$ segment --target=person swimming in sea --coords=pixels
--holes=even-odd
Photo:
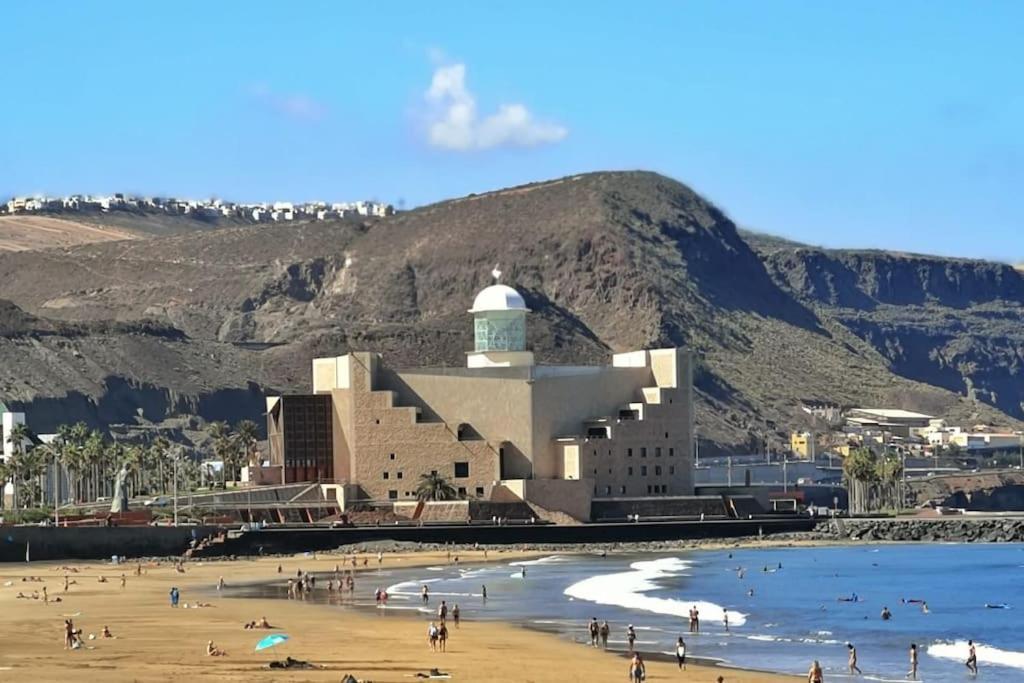
[[[855,603],[860,601],[859,596],[855,593],[851,593],[850,597],[841,597],[837,598],[837,601],[842,602],[853,602]]]
[[[882,620],[887,621],[891,619],[892,615],[890,611],[886,605],[881,611],[880,616]]]

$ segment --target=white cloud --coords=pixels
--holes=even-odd
[[[299,93],[281,93],[273,91],[268,85],[262,83],[252,85],[249,89],[250,96],[261,104],[289,118],[302,121],[312,122],[321,120],[326,116],[327,110],[326,106],[307,95]]]
[[[466,86],[466,68],[463,63],[439,66],[435,69],[430,87],[424,97],[433,109],[428,124],[428,141],[432,146],[457,151],[481,150],[504,146],[528,147],[558,142],[568,136],[568,129],[561,125],[537,120],[522,103],[501,104],[495,113],[482,117],[478,113],[475,97]]]

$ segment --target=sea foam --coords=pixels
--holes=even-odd
[[[975,643],[979,667],[983,668],[986,664],[991,664],[1020,669],[1024,669],[1024,652],[1004,650],[991,646]],[[969,649],[967,641],[958,640],[954,642],[939,642],[929,645],[927,649],[927,654],[933,657],[964,662],[966,661]]]
[[[595,603],[687,618],[690,608],[694,606],[699,610],[702,621],[709,624],[722,625],[724,608],[714,603],[704,601],[675,599],[650,596],[645,593],[659,589],[658,580],[683,575],[692,564],[678,558],[664,558],[656,560],[634,562],[630,566],[631,571],[599,575],[582,580],[565,589],[564,594],[570,597]],[[729,610],[729,626],[740,626],[746,622],[746,614]]]

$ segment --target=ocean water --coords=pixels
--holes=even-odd
[[[940,683],[966,680],[967,639],[976,642],[981,679],[1024,682],[1024,544],[920,544],[685,552],[659,554],[592,556],[554,556],[522,562],[384,570],[358,578],[356,603],[372,607],[374,588],[386,588],[390,597],[387,613],[433,615],[441,600],[459,605],[464,620],[487,619],[518,623],[583,642],[588,640],[586,628],[591,617],[611,622],[610,648],[625,649],[625,628],[632,623],[638,634],[636,648],[645,653],[672,653],[676,637],[684,636],[691,656],[718,660],[732,666],[804,674],[813,659],[819,659],[829,681],[846,679],[847,641],[856,645],[864,680],[902,681],[909,668],[909,645],[916,642],[919,650],[919,680]],[[701,634],[688,634],[687,613],[695,605],[701,614]],[[326,576],[311,599],[327,602]],[[421,604],[420,589],[426,583],[432,596],[428,605]],[[262,594],[284,594],[283,585],[262,588]],[[879,617],[884,606],[894,615],[886,622]],[[930,610],[926,614],[919,604],[900,601],[925,600]],[[723,611],[728,610],[729,628],[724,627]],[[480,595],[485,584],[489,595],[485,602]],[[858,602],[839,600],[856,594]]]

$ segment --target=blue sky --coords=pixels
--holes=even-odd
[[[549,2],[35,3],[5,2],[0,57],[7,77],[0,101],[0,194],[132,191],[183,196],[220,196],[234,200],[375,198],[411,206],[483,190],[590,170],[643,168],[677,177],[714,201],[742,225],[816,244],[889,248],[1024,262],[1024,43],[1022,2],[664,2],[578,4]]]

